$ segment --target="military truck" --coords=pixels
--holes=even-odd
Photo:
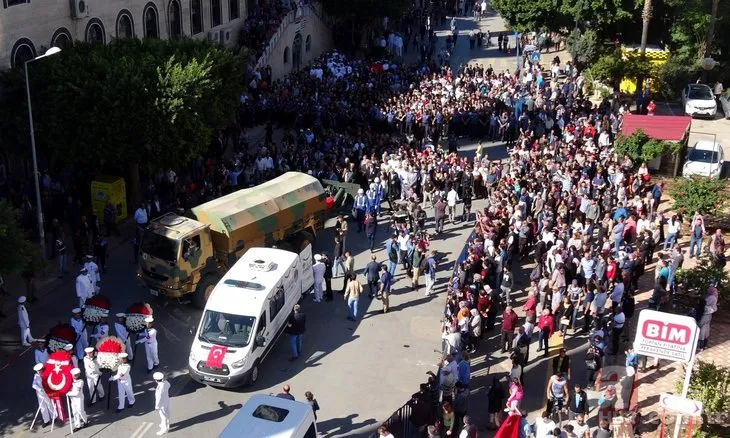
[[[137,273],[137,277],[152,295],[176,298],[190,295],[194,305],[202,310],[217,283],[226,271],[251,247],[274,246],[281,249],[298,252],[312,242],[324,220],[325,210],[325,192],[319,180],[307,174],[296,172],[290,172],[255,187],[240,190],[193,208],[187,218],[170,212],[151,222],[143,231],[140,244]]]

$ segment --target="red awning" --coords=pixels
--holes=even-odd
[[[627,136],[633,134],[636,130],[640,129],[649,137],[659,140],[680,142],[686,133],[690,129],[691,117],[687,116],[656,116],[625,114],[623,118],[623,124],[621,129],[621,133]]]

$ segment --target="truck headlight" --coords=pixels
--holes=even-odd
[[[246,361],[246,357],[245,357],[240,360],[236,361],[231,364],[232,368],[239,369],[243,367],[245,365]]]
[[[191,351],[189,356],[189,360],[193,362],[197,361],[196,360],[196,357],[194,352],[192,351]]]

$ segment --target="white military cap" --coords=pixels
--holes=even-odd
[[[321,261],[322,257],[320,254],[315,254],[314,257],[315,261]]]
[[[120,353],[119,356],[119,358],[128,358],[128,354],[126,353]]]
[[[65,345],[64,345],[63,349],[66,351],[70,351],[74,348],[72,344],[67,344]]]
[[[71,374],[74,376],[79,375],[81,374],[81,370],[78,368],[74,368],[71,370]]]
[[[157,381],[160,381],[164,379],[164,377],[163,373],[159,372],[155,372],[153,375],[153,379]]]
[[[123,313],[119,312],[121,313],[116,313],[116,317],[122,318],[126,316],[126,315],[127,314]]]
[[[144,321],[146,323],[150,323],[154,321],[154,318],[150,316],[148,317],[146,317]]]
[[[94,257],[94,255],[88,254],[86,256],[87,259],[93,259]]]
[[[109,315],[109,311],[108,310],[104,310],[101,312],[101,316],[105,317]]]
[[[25,303],[27,300],[25,296],[20,296],[17,301],[20,304]]]
[[[43,364],[39,363],[33,367],[34,372],[35,371],[39,371],[43,370],[44,366]]]
[[[83,350],[87,353],[90,353],[95,351],[94,347],[88,347]]]
[[[46,339],[44,338],[38,338],[34,340],[36,343],[46,343]]]
[[[73,310],[72,308],[72,313],[77,314],[81,313],[81,309],[79,308],[74,308]]]

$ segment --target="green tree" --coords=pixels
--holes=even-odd
[[[115,40],[107,45],[79,43],[58,55],[34,64],[29,71],[31,82],[37,144],[40,152],[54,162],[74,163],[91,168],[104,166],[127,170],[128,183],[133,197],[138,193],[140,165],[149,171],[161,170],[186,164],[207,147],[216,129],[234,120],[243,81],[241,58],[221,47],[190,39],[144,40]],[[3,130],[4,138],[24,151],[28,150],[27,122],[22,73],[16,70],[5,73],[0,79],[0,86],[8,90],[1,105],[0,118],[9,120]]]
[[[627,65],[627,61],[623,59],[619,50],[603,55],[594,63],[590,67],[590,71],[594,79],[598,80],[617,89],[621,80],[625,77],[628,66]]]
[[[568,38],[566,42],[568,50],[575,64],[581,69],[585,68],[595,62],[598,58],[600,54],[599,40],[599,36],[595,30],[589,29],[581,33],[580,29],[575,28]]]
[[[529,2],[518,0],[493,0],[491,4],[500,14],[508,24],[508,28],[520,32],[526,32],[535,31],[539,29],[545,28],[551,31],[563,31],[563,29],[574,24],[572,17],[564,13],[564,0],[536,0]]]
[[[690,215],[697,211],[703,214],[717,216],[721,214],[724,207],[727,203],[727,184],[726,180],[709,178],[700,176],[696,176],[689,178],[677,178],[674,182],[669,191],[674,200],[673,209],[685,215]]]
[[[0,275],[15,275],[20,274],[29,267],[33,268],[39,262],[40,256],[39,249],[28,238],[27,234],[19,225],[20,212],[6,201],[0,198],[0,253],[4,255],[0,259]]]

